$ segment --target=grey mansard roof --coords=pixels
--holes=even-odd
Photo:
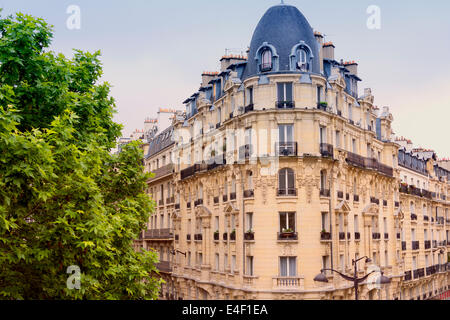
[[[289,61],[292,48],[302,41],[311,48],[314,56],[312,67],[312,72],[316,73],[320,73],[320,71],[318,43],[315,38],[314,33],[309,23],[302,13],[296,7],[289,5],[281,4],[269,8],[260,21],[255,30],[253,36],[248,57],[248,62],[243,77],[245,79],[258,74],[258,67],[255,59],[258,49],[266,42],[275,48],[279,57],[279,72],[285,72],[290,70]]]

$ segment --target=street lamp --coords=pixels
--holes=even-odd
[[[359,284],[365,281],[371,274],[376,271],[373,271],[363,277],[358,278],[357,273],[358,273],[357,266],[357,262],[363,259],[367,259],[364,261],[369,264],[372,260],[366,256],[358,259],[357,260],[355,255],[355,260],[352,260],[352,264],[354,267],[354,276],[352,277],[344,274],[336,270],[326,268],[321,270],[321,273],[317,275],[314,279],[314,281],[319,282],[328,283],[328,280],[324,272],[325,271],[331,271],[336,273],[346,280],[354,283],[355,296],[355,300],[359,300],[358,292],[358,288]],[[381,272],[381,276],[379,280],[381,284],[388,284],[392,281]]]

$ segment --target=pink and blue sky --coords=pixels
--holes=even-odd
[[[103,80],[113,84],[112,95],[116,98],[118,111],[115,119],[124,125],[124,136],[128,135],[135,129],[142,128],[144,118],[154,116],[160,107],[183,109],[182,101],[199,89],[201,71],[216,71],[219,67],[219,59],[225,52],[225,48],[239,48],[244,50],[249,46],[253,31],[265,11],[279,0],[204,0],[174,1],[132,0],[125,1],[111,0],[39,0],[0,0],[0,7],[4,8],[2,15],[19,11],[44,18],[54,26],[55,35],[51,50],[71,55],[73,48],[91,51],[101,49],[104,68]],[[333,41],[336,46],[336,59],[353,60],[359,62],[359,74],[363,81],[360,85],[360,94],[366,86],[372,88],[376,105],[390,107],[395,119],[394,128],[397,135],[409,138],[418,146],[434,149],[440,157],[450,157],[450,18],[450,2],[446,0],[416,1],[360,0],[346,0],[342,1],[324,0],[317,1],[287,0],[286,3],[297,6],[307,18],[314,29],[326,35],[326,41]],[[78,5],[81,10],[81,30],[69,30],[66,26],[67,15],[66,10],[69,5]],[[369,5],[378,5],[381,10],[381,30],[369,30],[365,24],[369,16],[366,12]]]

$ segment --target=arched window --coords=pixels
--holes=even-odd
[[[289,168],[284,168],[279,171],[279,181],[278,196],[296,196],[295,181],[295,175],[293,170]]]
[[[301,71],[307,72],[308,70],[309,72],[308,54],[307,53],[303,48],[299,48],[296,53],[297,63],[296,67]]]
[[[272,69],[272,53],[270,49],[264,49],[261,54],[261,72],[271,71]]]

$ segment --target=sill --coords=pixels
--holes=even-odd
[[[244,240],[244,243],[255,243],[255,240]]]
[[[278,243],[298,243],[298,240],[277,240]]]

